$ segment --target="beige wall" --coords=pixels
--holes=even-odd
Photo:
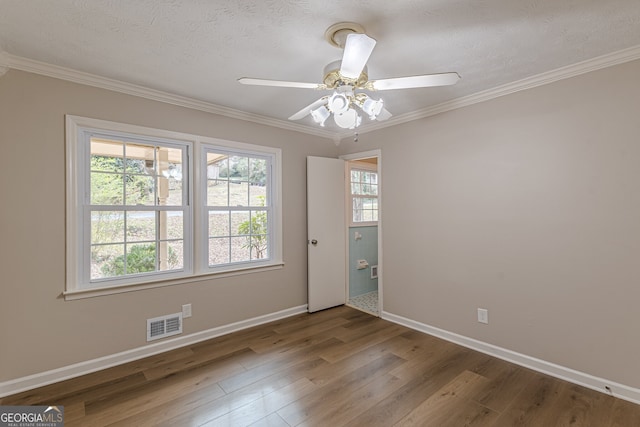
[[[306,304],[306,155],[337,156],[337,147],[329,140],[228,118],[18,71],[12,70],[0,79],[0,183],[1,187],[0,242],[0,382],[127,350],[145,345],[146,319],[180,311],[182,304],[193,303],[193,317],[184,321],[185,334],[192,333]],[[64,114],[70,114],[283,148],[283,184],[284,268],[279,270],[155,289],[67,302],[62,299],[65,275],[65,206]]]
[[[0,170],[0,382],[145,345],[145,318],[179,311],[182,304],[193,303],[194,316],[183,324],[188,334],[306,303],[305,155],[336,156],[338,149],[324,139],[286,131],[12,70],[0,79],[0,145],[3,161]],[[342,154],[382,148],[384,277],[384,311],[634,387],[640,387],[640,372],[637,368],[640,318],[640,99],[640,60],[406,124],[361,135],[357,144],[348,139],[339,147]],[[283,148],[285,266],[282,270],[68,302],[59,297],[64,288],[64,114],[79,115]],[[476,323],[477,307],[489,308],[489,326]]]
[[[382,187],[384,311],[633,387],[640,387],[640,154],[640,60],[550,84],[428,118],[360,136],[358,144],[346,139],[341,146],[342,154],[382,148]],[[477,324],[477,307],[488,308],[490,325]]]

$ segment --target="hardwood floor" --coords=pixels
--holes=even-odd
[[[347,307],[339,307],[318,313],[299,315],[81,377],[0,399],[1,405],[65,405],[65,426],[331,426],[565,426],[626,427],[640,426],[640,406],[556,379],[400,326]]]

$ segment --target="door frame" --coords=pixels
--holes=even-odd
[[[382,318],[383,304],[383,252],[382,235],[383,215],[382,202],[384,193],[382,175],[382,149],[377,149],[340,156],[339,158],[345,161],[346,168],[346,162],[368,158],[377,157],[378,189],[378,224],[377,228],[378,240],[378,316]],[[349,239],[350,210],[347,208],[350,204],[345,204],[345,238],[347,259],[349,253],[348,251],[350,242]],[[349,268],[346,268],[345,275],[345,300],[348,304],[349,298]],[[345,181],[348,179],[345,174]],[[346,199],[349,195],[345,194]]]

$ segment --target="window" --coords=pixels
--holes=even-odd
[[[232,274],[240,270],[278,266],[282,264],[280,207],[278,201],[280,181],[280,150],[271,148],[72,116],[67,116],[67,289],[65,295],[138,286],[152,287],[183,282],[197,276],[220,273]]]
[[[89,227],[84,257],[88,259],[83,267],[87,267],[85,281],[96,283],[112,279],[120,279],[142,274],[183,270],[185,263],[184,245],[191,245],[186,232],[189,225],[190,212],[184,176],[188,176],[187,170],[188,144],[174,142],[141,140],[137,138],[121,138],[117,135],[102,134],[88,131],[84,133],[83,144],[87,149],[86,161],[88,168],[83,185],[86,189],[82,222]]]
[[[362,162],[350,162],[350,195],[352,208],[351,225],[370,225],[378,222],[378,179],[377,168],[375,164],[369,164]]]
[[[208,231],[208,267],[265,260],[270,259],[272,203],[269,190],[271,158],[248,153],[231,152],[219,147],[204,147],[203,166],[206,170],[206,202],[204,208]]]

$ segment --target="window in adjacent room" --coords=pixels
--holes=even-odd
[[[350,162],[350,178],[351,222],[351,226],[362,225],[372,225],[377,224],[378,218],[378,177],[376,165],[363,162]]]

